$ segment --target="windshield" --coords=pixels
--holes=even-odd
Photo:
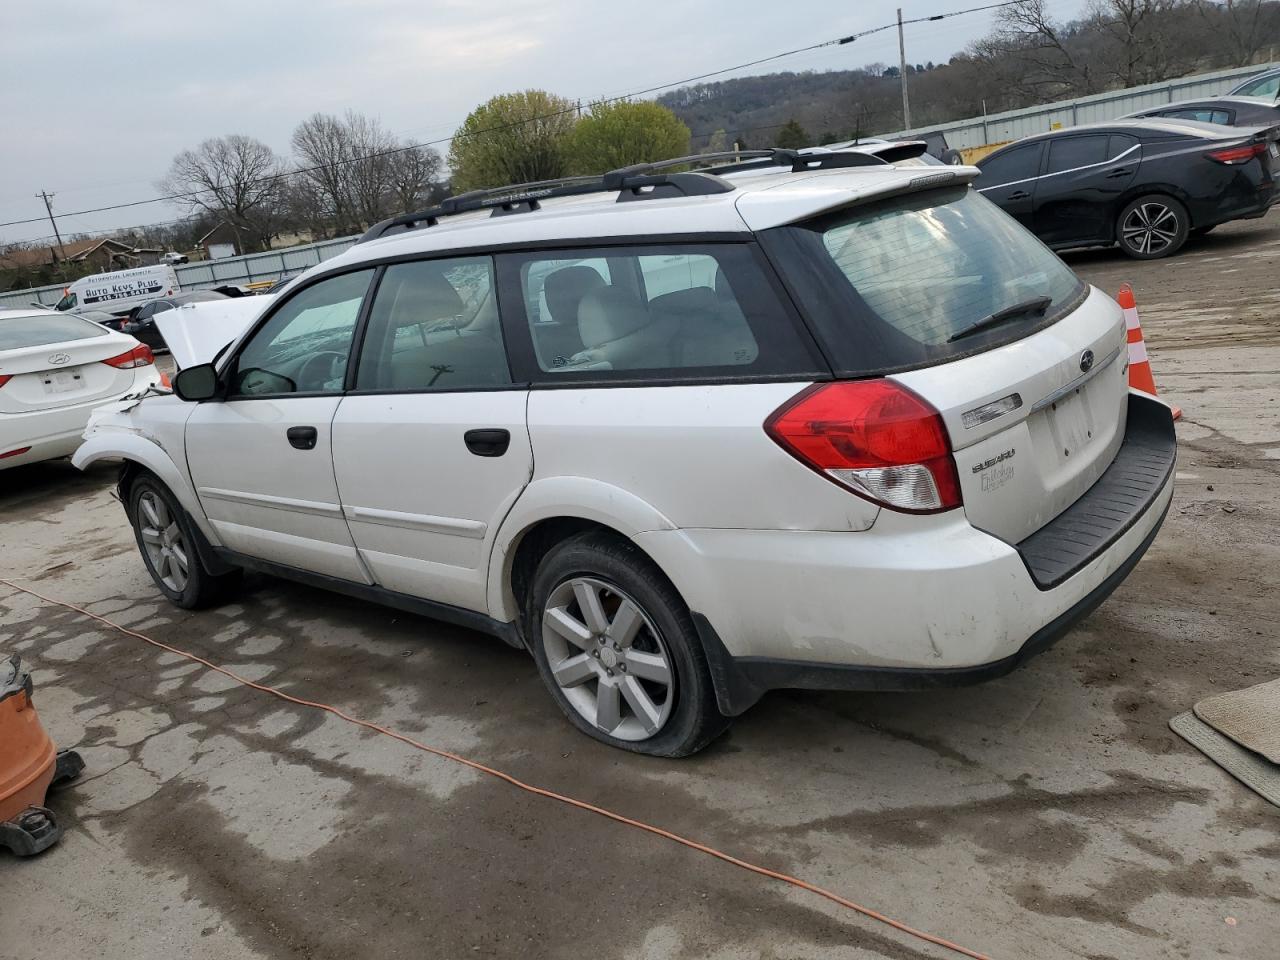
[[[1076,304],[1084,291],[1083,284],[1062,261],[1002,210],[965,187],[908,195],[850,209],[798,227],[785,228],[822,277],[796,281],[799,295],[810,302],[810,314],[825,335],[840,372],[863,374],[939,362],[1024,337],[1050,323]],[[795,261],[796,252],[784,252],[784,263]]]
[[[108,335],[110,331],[94,323],[75,316],[30,315],[0,319],[0,351],[26,348],[63,343]]]

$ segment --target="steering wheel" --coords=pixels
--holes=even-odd
[[[335,351],[320,351],[309,357],[298,370],[296,378],[300,392],[323,389],[326,383],[344,377],[347,361],[347,354]]]

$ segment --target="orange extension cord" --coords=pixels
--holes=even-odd
[[[653,834],[759,875],[783,882],[816,895],[882,923],[911,936],[976,960],[992,960],[989,956],[920,930],[809,882],[738,858],[706,845],[642,821],[635,820],[599,806],[523,782],[501,771],[445,750],[427,745],[386,727],[349,715],[337,707],[293,696],[276,688],[254,682],[198,656],[133,631],[73,604],[46,596],[7,579],[0,578],[0,583],[54,605],[60,606],[97,621],[119,632],[200,664],[243,685],[295,704],[328,712],[350,723],[382,734],[421,751],[455,762],[505,782],[521,790],[565,804]]]

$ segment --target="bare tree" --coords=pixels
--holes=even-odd
[[[394,212],[410,208],[439,174],[442,166],[439,154],[432,150],[401,143],[375,119],[349,110],[342,118],[316,113],[294,131],[292,142],[299,166],[298,173],[310,183],[337,230],[359,230]]]
[[[1224,35],[1228,42],[1230,62],[1234,66],[1245,66],[1253,62],[1264,42],[1264,28],[1268,19],[1265,15],[1264,3],[1259,0],[1224,0],[1220,3],[1195,0],[1195,5],[1206,29]]]
[[[205,140],[196,149],[183,151],[175,157],[166,176],[157,184],[158,188],[176,197],[176,202],[186,205],[193,211],[204,211],[228,223],[236,233],[244,250],[264,249],[277,225],[284,167],[270,147],[258,140],[239,134]]]

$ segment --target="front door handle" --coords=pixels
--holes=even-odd
[[[464,436],[464,441],[468,449],[475,455],[485,457],[499,457],[505,454],[510,444],[510,433],[507,429],[497,428],[467,430]]]
[[[1029,199],[1032,195],[1028,192],[1020,190],[1009,195],[1009,200],[1020,200]]]
[[[311,426],[295,426],[287,428],[286,435],[289,442],[293,447],[302,450],[310,450],[315,448],[318,437],[318,432],[316,428]]]

